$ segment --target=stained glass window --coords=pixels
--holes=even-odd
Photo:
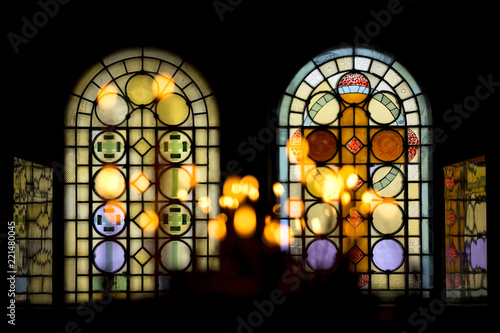
[[[16,301],[19,306],[42,305],[48,305],[52,304],[53,279],[52,252],[52,211],[53,189],[53,169],[18,158],[14,158],[14,209],[13,220],[15,224],[15,237],[16,241],[15,254],[15,269],[11,270],[17,272],[15,284],[16,288]]]
[[[444,167],[445,181],[444,191],[445,201],[445,241],[446,275],[446,294],[449,302],[479,302],[487,298],[487,233],[486,198],[486,165],[485,156],[472,159]]]
[[[64,235],[64,296],[67,303],[80,303],[102,298],[104,292],[111,292],[115,298],[132,299],[157,296],[168,291],[171,273],[181,271],[202,271],[217,270],[219,266],[219,244],[207,236],[208,220],[218,215],[217,206],[197,205],[200,199],[205,203],[211,198],[218,198],[220,189],[219,142],[219,119],[216,99],[208,83],[193,65],[173,53],[151,48],[135,48],[120,51],[104,58],[86,72],[74,88],[67,105],[65,124]]]
[[[362,293],[376,295],[385,300],[391,300],[398,296],[413,294],[428,296],[432,286],[432,252],[430,234],[432,227],[431,204],[431,111],[427,98],[410,73],[390,55],[367,48],[347,47],[329,50],[314,58],[298,71],[283,95],[279,107],[278,152],[279,156],[278,179],[286,191],[279,198],[282,209],[281,222],[290,232],[289,242],[282,242],[282,248],[311,272],[334,269],[341,260],[347,260],[350,271],[358,276],[358,286]]]

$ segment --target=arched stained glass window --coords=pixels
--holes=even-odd
[[[175,54],[151,48],[135,48],[120,51],[105,58],[88,70],[75,87],[67,105],[65,124],[65,170],[64,186],[65,194],[64,227],[65,240],[64,253],[64,294],[66,303],[85,302],[102,298],[105,292],[112,292],[115,298],[132,299],[157,296],[168,290],[171,272],[217,270],[219,265],[219,244],[207,237],[207,224],[209,219],[218,215],[217,206],[211,207],[204,198],[218,198],[220,189],[219,142],[219,118],[216,100],[210,87],[200,73],[190,64]],[[200,199],[206,204],[198,206]]]
[[[288,226],[292,235],[282,248],[311,271],[334,269],[342,258],[348,261],[349,270],[357,275],[360,291],[390,300],[400,295],[417,294],[427,296],[432,286],[431,225],[431,111],[426,97],[414,79],[402,65],[391,56],[368,48],[350,47],[330,50],[321,54],[301,68],[287,88],[280,102],[278,143],[279,155],[278,179],[286,190],[281,198],[282,224]]]

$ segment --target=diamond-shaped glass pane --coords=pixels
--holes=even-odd
[[[142,138],[134,145],[134,149],[142,156],[151,148],[151,145],[143,138]]]
[[[347,257],[355,264],[357,263],[365,256],[363,252],[355,245],[347,253]]]
[[[142,265],[143,265],[150,259],[151,255],[143,248],[142,248],[135,254],[134,258]]]
[[[346,218],[349,223],[355,227],[357,227],[364,219],[362,215],[356,210],[352,210]]]
[[[134,187],[135,189],[141,193],[143,193],[146,191],[150,184],[150,182],[148,178],[145,174],[141,172],[141,173],[137,175],[138,176],[131,180],[130,185]]]
[[[355,137],[353,137],[347,142],[346,147],[351,153],[355,154],[360,151],[363,147],[363,144]]]

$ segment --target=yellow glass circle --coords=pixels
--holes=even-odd
[[[323,197],[334,198],[338,198],[340,194],[341,186],[338,178],[336,173],[331,169],[325,166],[319,166],[321,167],[314,168],[307,174],[306,179],[306,187],[310,193],[314,196],[319,198]]]
[[[101,198],[106,199],[115,199],[122,195],[126,188],[126,183],[123,175],[116,167],[112,166],[106,166],[101,169],[98,172],[94,182],[94,188],[96,192]]]
[[[167,94],[158,102],[157,109],[157,113],[159,118],[164,124],[173,126],[178,125],[182,123],[188,118],[189,114],[189,107],[185,99],[181,96],[177,94]]]
[[[131,78],[128,83],[126,90],[128,96],[132,102],[138,105],[145,105],[150,103],[154,101],[156,97],[155,92],[159,90],[157,81],[155,81],[153,77],[143,74],[138,74]]]
[[[400,208],[397,204],[385,202],[380,204],[375,208],[372,216],[373,218],[373,225],[380,233],[385,234],[390,234],[394,233],[399,230],[403,222],[403,216],[402,212]]]

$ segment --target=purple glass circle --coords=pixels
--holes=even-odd
[[[125,264],[125,250],[122,245],[117,242],[113,241],[103,241],[97,245],[94,249],[93,253],[94,259],[94,263],[95,267],[101,271],[110,273],[115,272],[121,269]]]
[[[402,245],[398,241],[390,239],[385,239],[376,243],[372,251],[373,257],[373,261],[378,268],[385,271],[393,271],[400,267],[404,260],[404,250]]]
[[[331,242],[322,238],[311,243],[307,249],[307,261],[310,267],[316,270],[327,270],[332,268],[335,264],[337,257],[337,253],[338,251],[335,245]]]
[[[94,214],[94,227],[98,233],[104,236],[114,236],[122,232],[125,226],[125,214],[122,208],[117,205],[107,203],[99,207]]]

